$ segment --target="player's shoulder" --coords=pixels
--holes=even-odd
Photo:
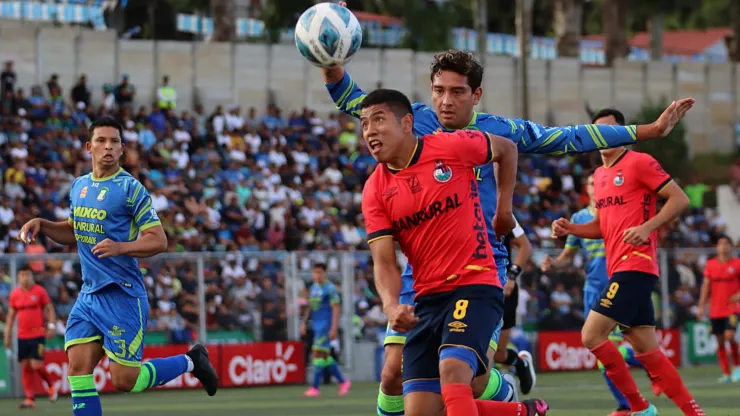
[[[647,153],[634,151],[635,150],[627,150],[624,155],[624,160],[629,164],[633,165],[645,163],[658,163],[654,157]]]
[[[89,174],[82,175],[77,177],[73,180],[71,189],[75,189],[76,187],[85,186],[91,181],[91,173],[87,173]]]
[[[127,193],[134,192],[140,187],[139,192],[145,189],[142,183],[128,172],[124,170],[122,170],[116,177],[112,179],[113,183],[117,185],[123,192]]]
[[[507,118],[495,115],[488,113],[476,113],[476,120],[475,124],[479,127],[484,127],[490,124],[498,124],[502,123],[511,124],[515,124],[514,120]]]
[[[433,109],[427,105],[423,103],[418,102],[413,104],[412,105],[412,110],[415,116],[417,112],[418,113],[423,114],[427,112],[434,114],[436,117],[436,113],[434,113]]]
[[[388,168],[382,164],[378,164],[365,182],[363,189],[363,195],[369,195],[373,193],[378,191],[378,189],[380,178],[384,173],[384,170]]]

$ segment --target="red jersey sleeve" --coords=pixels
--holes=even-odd
[[[492,143],[490,135],[481,131],[471,130],[459,130],[454,132],[437,134],[439,136],[446,135],[441,139],[445,140],[445,145],[460,163],[473,167],[486,164],[492,162],[494,156]]]
[[[51,300],[45,288],[39,285],[38,284],[38,288],[40,303],[41,306],[45,306],[51,302]]]
[[[372,176],[366,183],[363,191],[362,206],[362,212],[364,219],[368,244],[381,238],[392,237],[392,222],[379,196],[376,181]],[[388,189],[392,193],[396,191],[392,189]]]
[[[644,153],[640,153],[640,158],[636,160],[635,169],[637,171],[639,180],[650,189],[657,193],[661,191],[673,179],[665,171],[662,167],[659,162],[649,155]]]

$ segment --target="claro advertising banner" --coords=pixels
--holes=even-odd
[[[580,331],[545,331],[538,334],[538,355],[539,369],[543,371],[571,371],[588,370],[597,368],[597,361],[594,355],[582,344]],[[678,329],[657,330],[659,344],[668,358],[676,365],[680,365],[681,355],[680,333]]]
[[[304,383],[306,370],[302,342],[268,342],[256,343],[207,345],[211,361],[218,374],[221,387],[236,387],[262,385],[296,384]],[[45,355],[45,364],[48,372],[59,384],[61,394],[69,394],[70,388],[67,378],[68,367],[66,354],[60,350],[48,350]],[[94,370],[94,381],[98,392],[112,392],[117,391],[112,384],[109,369],[110,362],[106,356]],[[184,345],[171,345],[169,346],[149,346],[144,349],[144,361],[185,353],[189,348]],[[166,389],[200,388],[200,383],[189,372],[157,388]],[[38,394],[42,395],[47,392],[38,385]]]

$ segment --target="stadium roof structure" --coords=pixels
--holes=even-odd
[[[732,35],[732,28],[710,28],[706,30],[687,30],[663,31],[663,50],[664,54],[678,56],[684,56],[688,57],[701,54],[711,53],[711,49],[720,46],[724,46],[725,38]],[[630,46],[634,48],[650,50],[651,33],[647,32],[640,32],[635,34],[629,41]],[[599,41],[604,41],[604,35],[590,35],[583,38],[584,40]]]

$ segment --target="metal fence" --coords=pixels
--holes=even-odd
[[[366,251],[350,252],[247,252],[169,253],[139,261],[148,287],[158,302],[170,302],[170,289],[192,293],[192,299],[187,300],[186,316],[193,328],[197,328],[198,341],[211,343],[230,342],[215,336],[216,332],[207,330],[215,324],[211,322],[221,309],[246,319],[236,321],[234,333],[248,334],[240,342],[260,341],[267,334],[260,321],[258,302],[244,294],[250,292],[243,287],[246,281],[256,284],[263,280],[263,291],[268,284],[276,284],[274,291],[280,295],[278,309],[285,317],[277,331],[280,340],[301,340],[299,329],[301,309],[310,287],[312,266],[318,262],[327,264],[329,279],[336,284],[342,297],[341,342],[343,346],[341,361],[347,370],[352,371],[357,359],[368,360],[358,349],[358,339],[354,331],[356,300],[372,278],[372,264],[370,253]],[[81,275],[77,254],[50,254],[29,256],[18,253],[0,256],[0,307],[7,309],[7,294],[16,285],[18,269],[26,264],[34,270],[37,282],[45,287],[54,301],[60,315],[68,313],[74,301],[74,295],[81,285]],[[710,249],[660,249],[659,256],[661,272],[659,288],[662,307],[659,312],[662,328],[670,328],[682,323],[672,311],[676,308],[676,294],[681,289],[697,294],[702,265],[714,252]],[[535,249],[531,267],[526,268],[535,285],[542,284],[542,275],[537,268],[546,254],[556,256],[560,250]],[[558,272],[569,277],[570,282],[577,286],[585,259],[579,254],[574,260],[574,267]],[[172,308],[155,307],[150,315],[149,338],[156,337],[156,326]],[[16,363],[10,362],[10,368],[17,391],[21,391]],[[562,278],[553,272],[547,276],[550,282]],[[400,266],[405,265],[405,258],[400,254]],[[694,275],[692,288],[692,280],[686,273]],[[4,276],[9,276],[8,282],[3,282]],[[237,277],[246,274],[245,280]],[[243,274],[238,270],[239,266],[244,270]],[[532,337],[536,342],[536,332]]]

